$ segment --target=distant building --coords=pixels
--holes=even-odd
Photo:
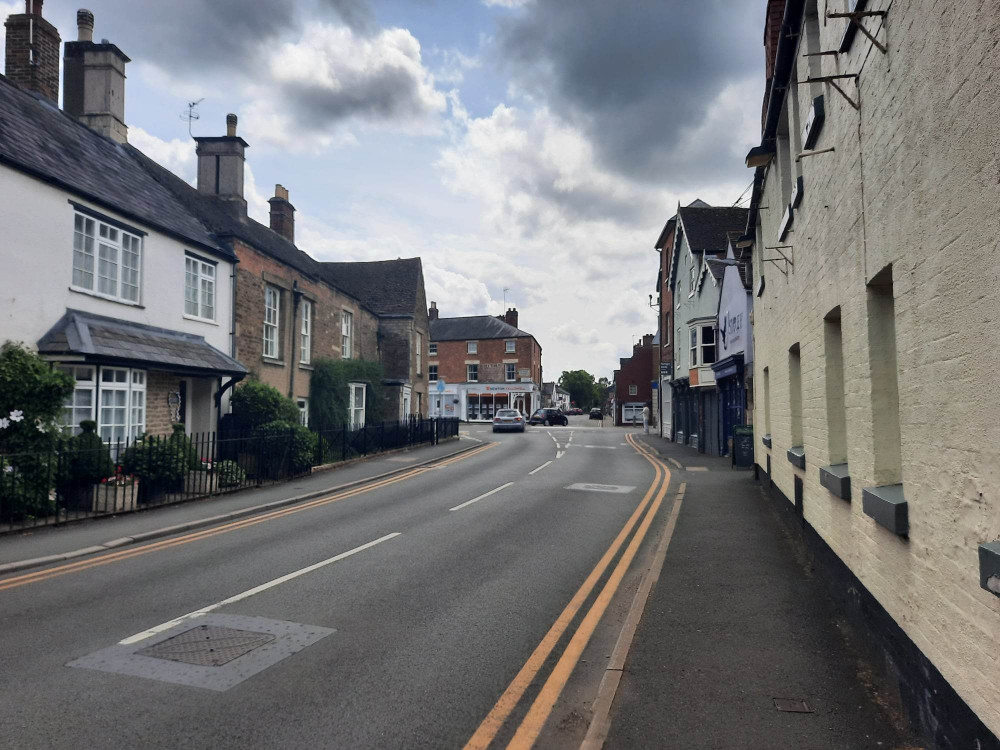
[[[541,406],[541,385],[542,381],[541,348],[534,336],[518,328],[518,311],[510,308],[503,317],[479,316],[440,318],[436,304],[432,300],[429,312],[430,340],[428,374],[431,397],[431,416],[458,417],[465,421],[490,421],[498,409],[512,408],[528,414]]]
[[[565,411],[571,407],[571,398],[570,393],[562,388],[555,382],[543,382],[541,407],[557,408]]]
[[[615,396],[615,408],[614,419],[616,425],[642,423],[642,412],[644,407],[652,405],[653,393],[651,375],[654,363],[654,334],[643,335],[641,342],[634,345],[632,357],[620,359],[620,368],[614,372]]]

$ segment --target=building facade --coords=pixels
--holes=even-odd
[[[810,530],[834,574],[852,624],[859,626],[894,680],[912,721],[941,747],[996,747],[1000,725],[1000,671],[996,664],[1000,627],[1000,544],[1000,444],[993,402],[998,383],[993,322],[1000,316],[1000,258],[995,250],[1000,204],[997,200],[996,72],[1000,37],[993,5],[967,0],[852,3],[850,7],[877,13],[853,19],[825,17],[825,5],[815,0],[772,3],[768,70],[773,72],[765,102],[762,141],[746,158],[757,171],[749,228],[754,237],[756,462]]]
[[[57,50],[32,61],[18,38],[26,17],[12,15],[7,24],[6,77],[0,77],[0,218],[5,247],[17,254],[17,272],[0,274],[0,340],[22,341],[74,377],[77,386],[64,411],[67,433],[77,430],[82,420],[96,420],[98,434],[107,441],[126,441],[146,433],[169,434],[173,423],[184,423],[187,433],[214,431],[225,400],[225,390],[247,372],[234,358],[232,333],[234,253],[217,239],[144,169],[144,156],[128,144],[124,119],[124,70],[128,59],[114,44],[92,42],[94,15],[82,10],[78,16],[80,40],[66,44],[64,88],[65,111],[58,110],[58,39],[53,26],[41,18],[39,2],[30,18],[40,45]]]
[[[614,424],[621,425],[642,424],[643,407],[651,407],[654,393],[652,375],[655,358],[654,334],[645,334],[641,341],[633,346],[632,357],[620,359],[620,368],[614,372],[615,394]]]
[[[661,437],[671,439],[673,419],[672,391],[670,384],[673,379],[673,290],[670,281],[670,270],[676,226],[676,216],[672,216],[665,225],[654,247],[658,253],[658,268],[655,295],[656,302],[659,306],[657,337],[658,347],[653,376],[658,385],[653,401],[655,414],[657,418],[657,428]]]
[[[541,348],[533,335],[517,328],[518,314],[516,309],[509,309],[503,317],[481,316],[439,318],[436,302],[432,302],[429,312],[430,332],[429,372],[431,399],[431,416],[455,417],[472,422],[491,421],[497,410],[511,407],[527,415],[541,407],[541,387],[542,381]]]

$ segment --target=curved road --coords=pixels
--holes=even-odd
[[[654,502],[665,493],[670,473],[636,451],[622,430],[575,417],[569,428],[530,428],[526,434],[493,435],[482,427],[462,427],[468,439],[484,440],[481,451],[356,491],[291,506],[279,512],[0,579],[0,715],[5,747],[198,748],[430,748],[558,746],[574,701],[590,699],[600,677],[586,651],[613,642],[623,602],[666,514]],[[192,666],[176,659],[206,659],[203,647],[173,637],[205,625],[231,630],[210,632],[219,653],[239,643],[248,653],[218,666]],[[168,659],[134,653],[170,639]],[[594,606],[609,579],[605,597],[616,594],[603,618]],[[232,630],[259,634],[256,646]],[[627,557],[630,540],[639,551],[636,562]],[[615,570],[629,573],[619,587]]]

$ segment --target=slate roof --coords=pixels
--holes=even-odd
[[[324,262],[320,264],[328,282],[361,300],[378,315],[415,315],[418,304],[418,293],[422,283],[422,270],[421,259],[415,258],[368,262]]]
[[[508,324],[503,320],[490,315],[477,316],[442,318],[430,321],[430,341],[501,339],[534,336]]]
[[[248,372],[243,365],[209,344],[200,336],[125,321],[75,310],[68,309],[61,319],[38,341],[39,353],[59,355],[73,354],[86,356],[87,361],[111,360],[115,362],[139,364],[145,368],[160,369],[177,372],[219,375],[244,375]]]
[[[231,252],[222,247],[201,222],[189,213],[177,198],[149,175],[136,160],[137,149],[102,136],[63,112],[51,102],[19,88],[0,74],[0,162],[62,188],[80,197],[155,229],[231,257]]]
[[[747,225],[748,209],[743,208],[688,206],[677,209],[688,244],[693,252],[725,253],[728,243],[728,232],[743,233]]]

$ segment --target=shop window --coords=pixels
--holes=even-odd
[[[468,364],[467,367],[467,382],[478,382],[478,364]]]
[[[516,364],[509,363],[505,365],[505,378],[506,382],[516,382],[517,374],[517,368]]]
[[[349,383],[349,407],[350,425],[351,429],[357,429],[365,425],[365,405],[366,391],[365,384],[361,383]]]
[[[76,435],[81,433],[79,425],[81,421],[94,419],[94,410],[96,386],[95,370],[94,366],[61,366],[56,368],[74,378],[75,386],[73,392],[64,403],[61,418],[64,433],[68,435]]]

